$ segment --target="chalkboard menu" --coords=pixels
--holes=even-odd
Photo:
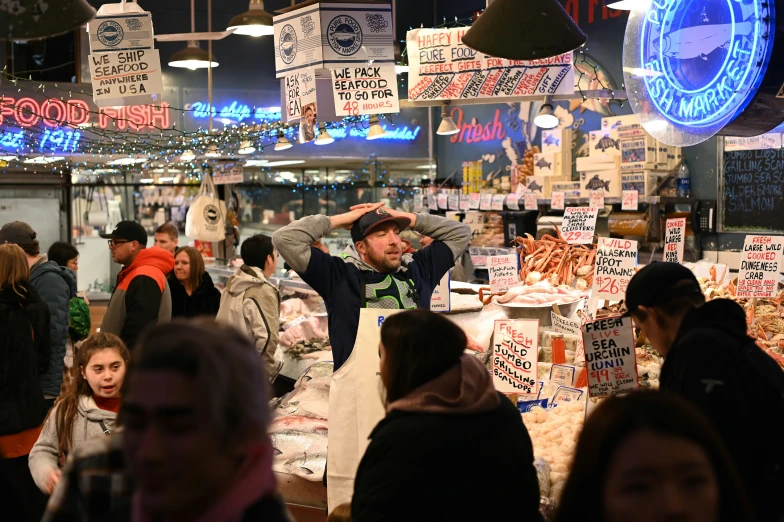
[[[724,152],[723,209],[723,231],[728,232],[738,231],[757,232],[784,232],[784,149],[767,149]]]

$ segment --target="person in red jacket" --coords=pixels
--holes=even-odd
[[[166,274],[172,271],[174,266],[174,257],[170,252],[158,247],[147,248],[147,233],[141,225],[133,221],[121,221],[110,234],[101,234],[102,238],[108,239],[113,261],[124,266],[117,279],[117,283],[101,326],[101,331],[119,336],[130,350],[134,348],[137,338],[147,326],[170,320],[172,307],[170,289],[167,283]]]

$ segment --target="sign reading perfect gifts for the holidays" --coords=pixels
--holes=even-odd
[[[409,62],[409,99],[414,101],[460,99],[475,99],[496,97],[533,96],[561,94],[574,94],[574,78],[571,53],[534,61],[519,61],[490,57],[476,51],[464,45],[461,40],[468,27],[445,29],[414,29],[407,33],[407,54]]]
[[[782,88],[778,71],[782,48],[776,31],[775,7],[781,0],[747,0],[741,1],[707,0],[697,3],[680,0],[656,0],[645,10],[631,11],[625,35],[623,59],[625,86],[634,111],[647,131],[662,142],[678,146],[699,143],[720,132],[733,135],[750,136],[762,134],[776,127],[782,120],[781,111],[784,101],[774,94]],[[754,117],[739,118],[745,112]]]

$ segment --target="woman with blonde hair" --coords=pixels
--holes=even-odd
[[[49,312],[47,306],[29,283],[29,267],[24,251],[16,244],[0,244],[0,501],[5,519],[17,521],[39,521],[43,513],[46,498],[35,486],[27,466],[28,455],[38,437],[48,410],[41,387],[40,377],[48,368],[50,357]]]
[[[120,407],[120,396],[130,355],[124,343],[114,334],[97,333],[86,339],[76,353],[75,376],[65,393],[61,395],[45,421],[43,429],[29,456],[29,467],[36,484],[44,493],[51,494],[60,479],[61,467],[69,453],[86,440],[111,433]]]
[[[220,291],[216,289],[210,276],[206,271],[203,259],[200,252],[196,248],[190,247],[180,248],[175,257],[175,266],[172,274],[169,278],[172,302],[172,317],[185,317],[208,316],[215,319],[220,305]]]

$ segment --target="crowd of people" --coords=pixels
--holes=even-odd
[[[7,519],[17,521],[291,521],[271,471],[274,451],[269,434],[271,389],[282,364],[278,346],[281,295],[270,281],[280,257],[325,299],[336,372],[330,394],[330,436],[326,480],[338,494],[330,497],[331,520],[360,522],[411,521],[540,520],[540,491],[531,440],[515,404],[495,390],[489,371],[465,351],[469,341],[461,328],[444,316],[428,311],[431,291],[463,255],[471,236],[467,225],[434,216],[400,212],[365,203],[342,215],[303,217],[270,236],[256,235],[241,243],[242,264],[218,292],[197,249],[179,246],[176,227],[160,226],[151,247],[143,226],[123,220],[106,237],[113,260],[123,266],[99,331],[91,334],[88,305],[75,291],[79,252],[68,243],[56,243],[43,255],[33,228],[14,221],[0,228],[0,504]],[[586,420],[555,517],[557,522],[604,521],[777,522],[784,514],[777,494],[784,481],[784,453],[776,439],[784,426],[784,374],[747,336],[744,310],[730,300],[705,301],[693,273],[678,264],[654,263],[638,271],[625,294],[629,316],[664,359],[660,391],[636,392],[602,401]],[[331,434],[340,432],[340,419],[351,417],[370,421],[357,454]],[[353,243],[339,256],[331,256],[320,240],[336,228],[349,228]],[[415,252],[399,237],[407,227],[429,238],[429,245]],[[366,413],[377,402],[377,418]],[[357,471],[348,479],[346,465]]]

